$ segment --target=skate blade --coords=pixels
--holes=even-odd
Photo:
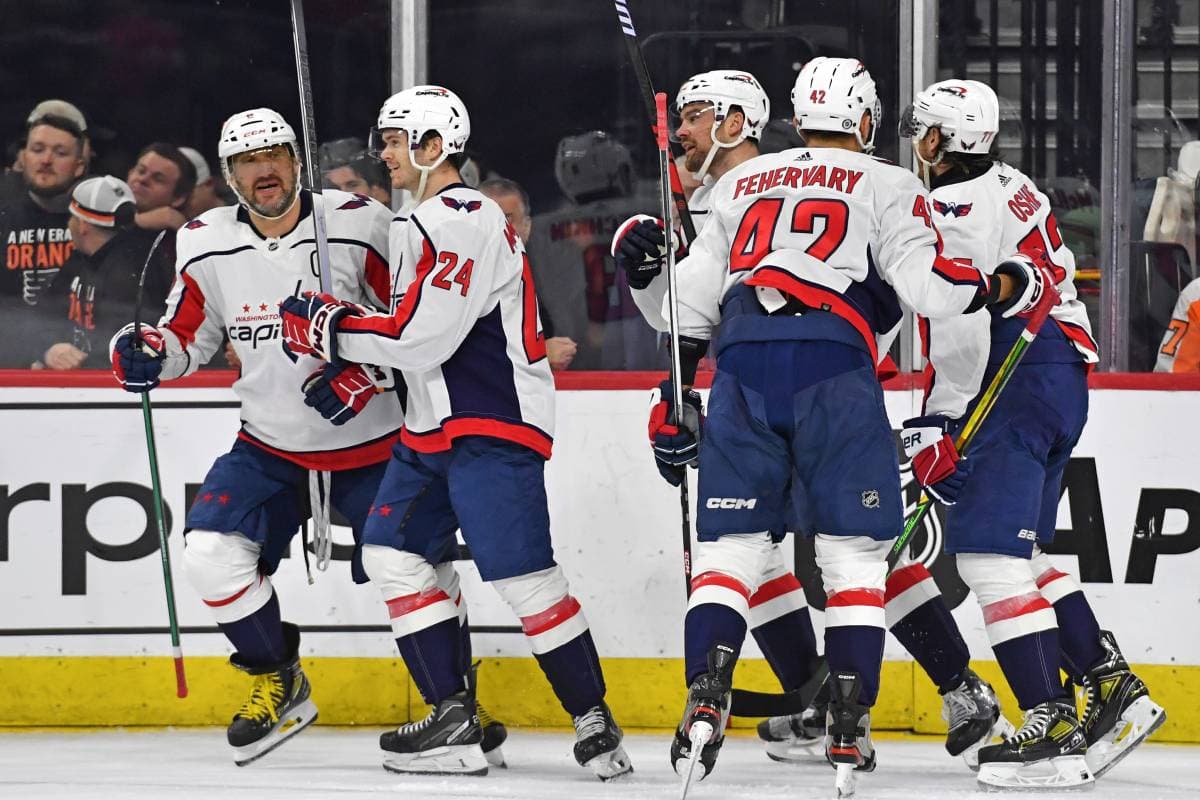
[[[317,719],[318,711],[312,700],[306,700],[293,708],[287,717],[282,718],[268,734],[256,742],[238,747],[234,747],[234,763],[238,766],[245,766],[261,758],[274,750],[304,729]]]
[[[997,739],[1004,739],[1014,734],[1017,729],[1001,714],[994,724],[987,736],[983,737],[978,741],[970,746],[960,754],[969,769],[974,772],[979,772],[979,765],[978,754],[981,749]]]
[[[797,764],[808,763],[825,763],[824,741],[821,737],[808,740],[802,740],[796,739],[778,742],[767,742],[765,749],[767,757],[776,762]]]
[[[856,791],[857,777],[856,765],[850,763],[835,763],[836,772],[835,785],[835,798],[846,798],[854,796]]]
[[[682,777],[680,793],[680,800],[686,800],[693,783],[703,779],[707,774],[707,769],[696,777],[696,768],[700,761],[704,746],[708,741],[714,730],[712,725],[703,721],[698,721],[693,723],[689,733],[689,755]],[[675,769],[678,771],[678,762]]]
[[[1088,790],[1093,789],[1095,780],[1083,754],[1053,758],[1030,763],[996,762],[981,764],[977,778],[980,787],[988,791],[1005,790],[1061,790],[1065,789]]]
[[[484,752],[485,759],[490,766],[498,768],[507,769],[507,764],[501,748],[498,746],[490,750]]]
[[[1086,757],[1089,766],[1096,778],[1103,776],[1164,723],[1166,718],[1165,710],[1147,696],[1143,696],[1130,705],[1122,714],[1118,722],[1107,735],[1089,747]]]
[[[488,773],[488,762],[478,744],[467,745],[445,746],[416,753],[391,753],[384,757],[383,768],[387,771],[400,774],[462,775],[483,776]]]
[[[616,779],[633,772],[631,759],[619,744],[615,750],[597,756],[581,765],[591,769],[596,777],[605,782]]]

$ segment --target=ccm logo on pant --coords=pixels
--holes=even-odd
[[[710,509],[754,509],[757,502],[756,498],[749,499],[737,498],[709,498],[706,502],[706,507]]]

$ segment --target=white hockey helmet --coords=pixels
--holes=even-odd
[[[387,130],[400,130],[407,134],[410,164],[422,173],[414,199],[421,200],[429,174],[451,155],[464,151],[470,135],[470,121],[466,106],[456,94],[445,87],[434,85],[417,85],[392,95],[383,104],[379,112],[376,127],[370,132],[369,153],[377,158],[383,149],[381,133]],[[442,155],[431,165],[421,165],[416,162],[415,153],[420,147],[421,140],[428,132],[434,132],[442,138]]]
[[[714,120],[711,132],[712,145],[702,166],[693,176],[697,180],[703,180],[718,149],[735,147],[747,138],[760,139],[770,115],[770,105],[768,97],[758,81],[752,74],[744,71],[723,69],[709,71],[692,76],[680,87],[675,102],[675,111],[680,114],[686,105],[698,102],[711,103],[714,111]],[[741,109],[746,120],[740,136],[732,142],[721,142],[716,135],[718,128],[735,106]]]
[[[590,196],[623,196],[632,193],[634,171],[631,153],[625,145],[607,132],[597,130],[565,137],[558,144],[555,161],[555,175],[559,185],[566,196],[575,202]]]
[[[815,57],[806,63],[797,76],[791,95],[797,129],[825,131],[854,135],[865,152],[873,152],[875,136],[881,120],[882,110],[874,81],[864,64],[859,59],[845,58]],[[860,125],[863,114],[869,112],[871,116],[870,134],[865,139],[861,136]]]
[[[279,113],[269,108],[257,108],[235,114],[227,119],[223,124],[218,145],[218,156],[223,177],[240,203],[249,208],[247,203],[238,190],[232,175],[232,157],[239,154],[280,145],[288,145],[293,157],[297,187],[299,183],[300,163],[296,135],[293,129]],[[298,187],[293,202],[281,215],[288,213],[299,196]]]
[[[986,84],[972,80],[951,79],[934,83],[918,94],[902,115],[898,128],[902,137],[922,139],[930,128],[939,127],[944,143],[941,151],[983,155],[987,153],[999,132],[1000,108],[996,93]]]

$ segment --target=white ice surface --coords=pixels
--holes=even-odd
[[[667,763],[668,736],[663,733],[632,733],[625,741],[636,768],[633,777],[603,785],[573,762],[571,733],[513,730],[504,749],[510,767],[481,778],[395,776],[381,769],[376,730],[313,728],[304,732],[258,762],[242,769],[234,766],[221,729],[130,731],[0,733],[0,796],[6,800],[42,800],[243,798],[301,800],[312,798],[506,798],[514,800],[643,800],[678,797],[677,780]],[[979,791],[973,775],[958,761],[945,755],[940,739],[880,739],[878,771],[861,777],[857,796],[863,800],[938,800],[967,797],[1004,797]],[[697,800],[765,800],[769,798],[827,798],[833,796],[833,771],[826,766],[781,765],[766,760],[757,740],[740,735],[728,738],[713,775],[691,792]],[[1150,800],[1200,797],[1200,748],[1146,744],[1097,784],[1088,800]],[[1081,797],[1080,793],[1037,793],[1034,797]]]

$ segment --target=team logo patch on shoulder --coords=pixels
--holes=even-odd
[[[367,206],[369,202],[369,198],[361,194],[355,193],[353,199],[347,201],[337,208],[340,210],[350,210],[360,208]]]
[[[482,206],[482,202],[478,200],[461,201],[452,197],[445,196],[441,198],[443,203],[449,208],[453,210],[464,210],[468,213],[479,210]]]
[[[197,218],[189,221],[183,227],[188,230],[196,230],[207,225],[201,220]]]
[[[964,217],[968,215],[973,207],[973,203],[947,203],[933,198],[933,209],[944,216],[952,216],[958,218]]]

